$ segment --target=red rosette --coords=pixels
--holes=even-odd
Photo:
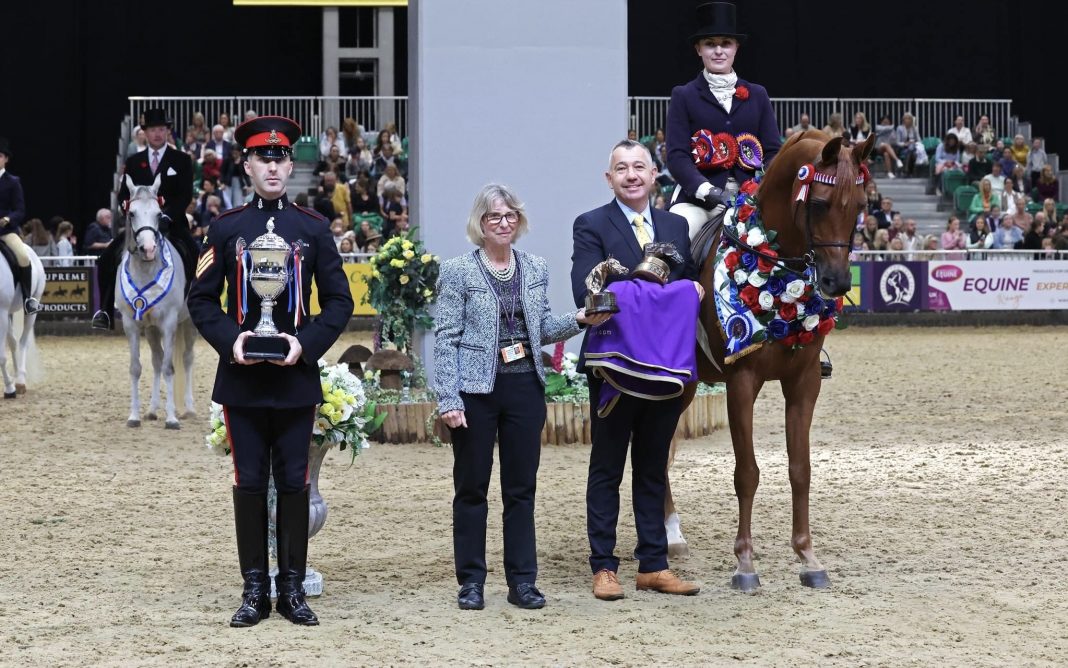
[[[795,303],[783,303],[779,309],[779,317],[786,321],[790,322],[796,319],[797,315],[797,307]]]
[[[727,255],[726,256],[724,261],[726,266],[729,271],[733,272],[738,266],[740,262],[739,255],[736,251]]]
[[[751,309],[754,313],[758,313],[762,310],[759,304],[759,290],[755,287],[751,285],[748,285],[739,292],[739,297],[744,304]]]
[[[758,255],[758,267],[759,271],[767,273],[772,271],[776,264],[778,256],[776,252],[773,250],[766,248],[766,243],[757,249],[769,257],[764,257],[764,255]]]
[[[712,144],[714,151],[711,161],[711,168],[721,169],[729,167],[737,160],[739,150],[737,140],[731,134],[724,132],[715,134],[712,138]]]
[[[791,346],[797,345],[799,342],[799,337],[797,333],[792,333],[785,337],[781,340],[783,344]]]
[[[754,179],[750,179],[745,181],[740,188],[740,192],[747,195],[753,195],[757,191],[759,187],[759,183]]]
[[[745,100],[749,98],[749,90],[746,86],[742,85],[738,85],[733,96],[740,100]]]
[[[811,343],[814,341],[815,335],[812,331],[804,331],[799,333],[798,334],[798,343],[801,345],[806,345]]]
[[[140,164],[141,168],[147,168],[148,166],[149,165],[145,162],[143,160]]]
[[[867,186],[867,184],[871,179],[870,171],[867,165],[862,163],[859,168],[861,176],[863,180],[863,185]]]
[[[756,209],[748,204],[744,204],[738,209],[737,220],[743,222],[748,221],[751,216]]]
[[[696,166],[700,169],[712,169],[712,161],[715,152],[713,138],[713,133],[707,129],[700,129],[691,138],[691,155]]]
[[[830,331],[834,329],[836,324],[834,318],[826,318],[821,320],[816,330],[820,335],[826,336]]]

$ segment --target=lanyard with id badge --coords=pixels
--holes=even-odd
[[[522,342],[516,342],[515,338],[517,326],[516,309],[519,302],[519,287],[522,283],[521,274],[521,268],[518,258],[514,258],[516,271],[513,279],[509,281],[511,296],[509,309],[507,311],[503,300],[495,284],[500,282],[491,278],[483,262],[479,261],[479,266],[489,285],[499,307],[499,316],[503,316],[507,322],[511,344],[500,348],[500,352],[503,362],[507,364],[522,359],[527,355]]]

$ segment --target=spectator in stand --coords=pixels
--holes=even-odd
[[[840,136],[847,138],[850,138],[849,131],[844,125],[842,114],[838,112],[833,112],[828,118],[828,123],[821,130],[831,137]]]
[[[973,140],[988,150],[993,146],[997,139],[996,131],[990,124],[989,116],[985,114],[981,115],[978,123],[973,133]]]
[[[402,218],[406,218],[407,214],[407,209],[402,203],[403,194],[397,190],[391,189],[386,189],[384,196],[384,200],[382,210],[386,222],[382,230],[386,235],[387,239],[395,233]]]
[[[341,129],[342,138],[349,152],[351,152],[356,145],[357,139],[362,140],[363,136],[364,128],[360,125],[351,117],[347,117],[343,120]]]
[[[112,240],[112,213],[109,209],[101,208],[96,213],[95,221],[88,226],[85,234],[83,252],[88,255],[94,255],[98,256],[105,250]]]
[[[321,192],[330,199],[336,216],[341,217],[344,222],[345,229],[350,229],[352,221],[352,206],[349,189],[347,184],[339,185],[337,174],[331,171],[328,171],[323,174],[323,179],[320,188]]]
[[[923,244],[923,236],[917,234],[917,225],[915,219],[906,219],[904,223],[904,228],[897,238],[901,239],[904,246],[904,250],[908,252],[922,250]]]
[[[351,254],[355,252],[354,241],[350,236],[344,236],[338,244],[339,253],[344,254]],[[351,261],[352,260],[346,257],[345,262]]]
[[[184,143],[182,150],[189,155],[193,162],[197,163],[202,160],[204,146],[203,142],[197,140],[194,131],[191,129],[186,132]]]
[[[895,178],[894,168],[901,170],[904,166],[893,146],[895,134],[895,128],[889,115],[884,114],[875,127],[876,140],[875,151],[882,153],[884,166],[888,178]]]
[[[341,239],[345,238],[346,230],[346,226],[344,220],[338,215],[331,223],[330,228],[335,245],[340,248]]]
[[[969,183],[974,183],[981,180],[992,173],[994,163],[988,159],[989,152],[980,145],[974,155],[967,163],[967,178]]]
[[[895,129],[892,142],[892,146],[897,156],[903,160],[906,175],[912,176],[919,156],[917,151],[923,151],[926,160],[926,153],[918,130],[914,124],[914,116],[910,113],[905,113],[902,118],[902,123]]]
[[[325,161],[331,156],[333,147],[338,148],[338,155],[346,155],[347,151],[344,140],[339,137],[337,129],[332,126],[328,126],[320,136],[319,149],[320,159]]]
[[[967,249],[988,249],[992,247],[994,240],[993,234],[988,226],[985,218],[981,216],[976,218],[974,228],[970,233],[967,245]]]
[[[1010,149],[1013,159],[1019,164],[1027,168],[1028,162],[1028,156],[1030,152],[1030,147],[1026,142],[1024,135],[1020,134],[1016,134],[1013,139],[1013,143]]]
[[[808,113],[802,113],[799,119],[799,122],[791,128],[795,133],[802,132],[815,128],[811,125],[810,116]]]
[[[222,164],[216,152],[206,147],[203,153],[202,170],[202,180],[220,181]]]
[[[148,145],[146,135],[142,128],[138,127],[134,132],[134,136],[127,149],[127,157],[144,150],[146,150]]]
[[[989,182],[994,193],[1001,199],[1005,191],[1005,184],[1007,180],[1003,174],[1000,162],[989,162],[990,172],[981,178],[979,182]]]
[[[673,176],[667,163],[667,155],[668,151],[666,143],[660,147],[660,151],[656,156],[656,165],[658,170],[658,174],[655,181],[661,186],[672,186],[676,185],[676,181]]]
[[[192,229],[194,238],[198,245],[202,247],[203,237],[215,220],[222,213],[223,209],[221,197],[215,194],[205,196],[204,207],[199,213],[196,226]]]
[[[653,207],[659,210],[667,210],[667,202],[663,194],[658,193],[655,197],[653,201]]]
[[[1046,198],[1043,202],[1043,207],[1040,213],[1044,213],[1047,224],[1046,234],[1047,234],[1055,227],[1058,219],[1057,214],[1056,201],[1051,198]]]
[[[1013,173],[1017,164],[1013,156],[1011,148],[1006,147],[1003,150],[999,161],[1002,167],[1003,174],[1007,176]]]
[[[1015,215],[1017,211],[1017,202],[1023,196],[1016,191],[1013,179],[1007,177],[1004,181],[1004,189],[1002,195],[1002,210],[1008,215]]]
[[[372,233],[378,234],[371,226],[370,222],[366,219],[361,221],[359,228],[355,235],[355,246],[360,249],[360,252],[367,252],[366,249],[367,243]]]
[[[924,241],[922,251],[935,251],[939,250],[939,240],[937,236],[933,234],[924,237]]]
[[[1043,147],[1043,140],[1040,136],[1033,139],[1031,150],[1030,150],[1025,167],[1030,177],[1031,183],[1037,183],[1041,175],[1041,171],[1048,163],[1048,157]]]
[[[365,183],[357,181],[352,187],[352,206],[353,212],[358,214],[377,213],[380,207],[377,197],[370,195],[368,191]]]
[[[57,255],[57,248],[52,235],[46,228],[42,220],[38,218],[31,218],[25,225],[29,228],[29,232],[24,239],[24,243],[31,248],[38,257],[52,257]]]
[[[964,147],[962,151],[960,161],[963,170],[967,173],[969,164],[975,157],[977,153],[977,146],[975,142],[968,142]]]
[[[212,150],[220,160],[230,155],[231,143],[225,139],[225,128],[220,124],[216,124],[212,129],[212,137],[205,145],[205,151]]]
[[[394,155],[401,156],[404,152],[402,140],[398,133],[397,127],[395,122],[388,122],[383,130],[387,135],[390,143],[392,144]]]
[[[389,165],[395,165],[399,173],[403,176],[405,171],[402,161],[394,155],[393,149],[391,144],[388,142],[382,145],[381,151],[374,160],[371,172],[371,178],[378,179],[383,175]]]
[[[893,210],[893,202],[891,198],[887,197],[883,197],[880,204],[880,209],[872,215],[877,219],[878,229],[888,229],[891,225],[893,220],[893,216],[899,212]]]
[[[904,261],[908,259],[904,252],[905,250],[903,242],[900,238],[890,239],[888,247],[889,252],[884,255],[884,259],[890,261]]]
[[[984,219],[988,230],[992,232],[1000,226],[1002,218],[1002,213],[1000,208],[996,205],[991,208],[990,212]]]
[[[868,249],[873,249],[876,234],[879,228],[877,218],[873,214],[865,217],[863,226],[860,231],[864,242],[867,246]]]
[[[985,179],[980,181],[978,191],[973,197],[969,205],[967,212],[970,220],[973,221],[978,217],[983,218],[990,213],[992,207],[998,205],[999,197],[994,192],[990,181]]]
[[[939,175],[948,169],[961,169],[960,152],[960,142],[957,135],[952,133],[947,133],[936,149],[935,154],[935,174]]]
[[[204,114],[198,111],[192,115],[192,123],[187,129],[187,134],[191,133],[198,144],[203,144],[209,139],[209,133],[206,124]]]
[[[996,249],[1011,249],[1016,247],[1016,245],[1022,243],[1023,235],[1021,231],[1015,224],[1013,216],[1004,216],[1000,226],[993,233],[994,239],[991,248]]]
[[[855,112],[853,125],[849,128],[849,139],[852,144],[856,145],[864,142],[871,133],[872,129],[863,112]]]
[[[870,250],[883,253],[888,250],[890,241],[887,229],[878,229],[875,234],[873,243],[871,245]],[[885,254],[881,254],[874,257],[874,259],[879,260],[885,259]]]
[[[1034,218],[1029,229],[1024,236],[1019,248],[1027,250],[1041,250],[1042,246],[1042,240],[1045,236],[1044,231],[1045,223],[1043,214],[1040,211]]]
[[[346,173],[350,182],[362,173],[370,174],[374,159],[373,154],[366,144],[366,142],[362,136],[357,137],[349,154],[349,159],[346,165]]]
[[[890,241],[892,241],[904,232],[904,221],[903,216],[899,213],[894,213],[890,227],[888,229],[888,234]]]
[[[400,175],[398,168],[395,164],[390,164],[385,167],[385,172],[379,180],[376,188],[378,197],[384,202],[384,193],[389,189],[395,190],[403,195],[406,191],[406,183],[404,177]]]
[[[1062,251],[1068,251],[1068,222],[1062,221],[1057,230],[1053,238],[1053,245],[1055,250]]]
[[[960,221],[958,217],[954,215],[949,217],[947,224],[946,231],[941,234],[941,248],[944,250],[963,250],[967,247],[966,243],[967,239],[964,233],[960,228]]]
[[[56,244],[56,255],[63,258],[71,258],[74,254],[74,244],[72,240],[73,234],[73,225],[68,221],[62,221],[58,227],[58,238]],[[72,266],[73,261],[69,259],[65,259],[59,261],[59,266],[67,267]]]
[[[338,178],[344,178],[346,166],[341,151],[337,145],[333,145],[329,149],[327,156],[318,162],[313,172],[317,176],[324,177],[326,173],[331,172],[335,174]]]
[[[253,109],[248,109],[243,116],[245,121],[251,120],[258,117],[258,113]]]
[[[251,192],[251,181],[243,166],[243,159],[241,147],[235,144],[230,144],[229,159],[222,164],[220,179],[220,188],[224,196],[224,204],[229,208],[240,206]]]
[[[332,200],[332,193],[326,193],[324,187],[320,186],[317,191],[312,207],[316,211],[328,220],[332,220],[338,215],[334,208]]]
[[[882,198],[881,194],[879,193],[877,185],[874,179],[870,179],[865,187],[867,203],[866,207],[868,212],[872,214],[876,213],[881,208]]]
[[[225,112],[221,112],[218,117],[217,124],[223,128],[223,140],[228,143],[233,143],[233,130],[230,119],[229,114]]]
[[[947,130],[947,134],[951,134],[956,135],[961,146],[963,146],[973,141],[973,138],[970,130],[965,124],[964,116],[956,116],[953,127],[952,127]]]
[[[858,230],[859,231],[854,232],[851,251],[848,259],[852,262],[859,261],[865,261],[871,259],[869,256],[861,254],[858,252],[870,250],[862,232]]]
[[[1028,185],[1028,181],[1024,167],[1017,164],[1013,168],[1012,174],[1006,174],[1006,177],[1011,176],[1017,187],[1018,194],[1023,195],[1026,201],[1030,201],[1030,189],[1021,192],[1022,189],[1021,184]]]
[[[1059,199],[1059,185],[1051,165],[1047,164],[1041,169],[1039,178],[1034,187],[1037,191],[1038,197],[1043,200],[1050,198],[1056,201]]]

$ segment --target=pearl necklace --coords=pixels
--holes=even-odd
[[[502,270],[496,268],[492,263],[484,248],[479,249],[479,256],[484,266],[491,276],[500,281],[505,282],[511,280],[514,275],[516,266],[513,252],[509,254],[509,262],[507,267]]]

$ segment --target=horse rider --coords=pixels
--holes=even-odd
[[[0,137],[0,240],[6,243],[17,259],[18,271],[18,278],[24,298],[24,312],[30,314],[38,312],[41,308],[38,300],[31,295],[32,285],[32,268],[30,264],[29,249],[22,240],[20,234],[20,227],[25,217],[24,197],[20,179],[6,170],[6,166],[11,156],[10,144],[6,137]]]
[[[727,2],[710,2],[696,7],[698,29],[689,37],[704,68],[695,80],[673,88],[667,122],[668,169],[678,183],[672,197],[670,211],[686,217],[692,240],[696,241],[698,231],[710,220],[721,221],[726,209],[731,206],[738,189],[760,169],[765,169],[781,147],[780,132],[766,89],[762,86],[739,78],[733,67],[738,48],[748,35],[737,32],[735,4]],[[695,254],[704,250],[694,245]]]
[[[158,194],[162,199],[161,207],[163,211],[159,226],[160,232],[171,241],[182,260],[188,285],[193,274],[198,249],[187,224],[186,210],[193,198],[193,168],[190,156],[168,144],[171,134],[172,122],[162,108],[145,109],[143,126],[148,144],[146,149],[131,156],[125,162],[124,173],[131,177],[135,186],[150,186],[158,176],[161,180]],[[97,278],[100,289],[100,309],[93,315],[92,328],[108,330],[114,327],[113,312],[116,272],[124,247],[123,240],[113,240],[97,259]],[[118,198],[123,202],[129,201],[130,192],[123,178]]]
[[[211,398],[223,406],[234,466],[233,496],[239,561],[244,584],[242,603],[229,624],[247,628],[266,618],[271,610],[267,555],[268,472],[272,471],[277,492],[277,611],[296,625],[318,625],[318,618],[306,603],[303,585],[307,560],[309,517],[308,458],[316,407],[322,400],[318,362],[340,335],[353,313],[354,303],[328,221],[314,211],[290,203],[285,188],[293,170],[292,147],[300,138],[301,128],[292,120],[279,116],[258,116],[237,127],[233,137],[243,148],[243,168],[250,177],[255,193],[250,203],[222,214],[213,222],[201,253],[187,303],[194,324],[220,357]],[[293,252],[278,280],[286,285],[276,297],[272,317],[281,338],[252,336],[261,314],[260,298],[249,292],[253,258],[247,248],[264,236]],[[270,342],[281,343],[283,359],[265,360],[250,356]],[[306,318],[313,278],[316,284],[321,312],[315,319]],[[219,298],[226,284],[227,310],[223,310]]]

